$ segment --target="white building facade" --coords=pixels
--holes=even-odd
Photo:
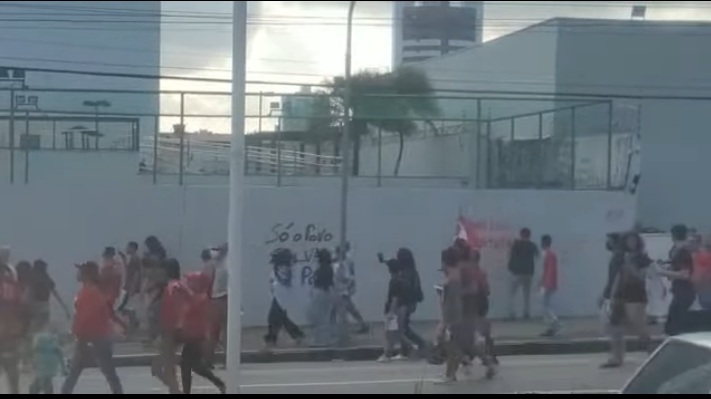
[[[48,2],[30,1],[20,2],[0,1],[4,21],[0,25],[0,50],[2,54],[0,76],[0,108],[2,112],[0,123],[0,147],[6,150],[12,145],[10,119],[14,117],[15,148],[19,146],[22,135],[32,135],[32,149],[57,150],[89,149],[112,150],[134,150],[139,130],[151,132],[155,129],[155,118],[146,116],[160,113],[159,96],[152,92],[160,90],[160,81],[147,77],[160,75],[160,20],[161,8],[160,1],[60,1]],[[82,140],[79,133],[66,133],[75,128],[82,128],[86,131],[98,131],[100,137],[91,137],[89,141]],[[111,74],[144,75],[145,79],[112,77],[68,72],[107,73]],[[145,93],[135,94],[119,93],[118,90],[137,90]],[[15,101],[12,105],[10,89],[14,89]],[[6,79],[17,77],[19,72],[21,79]]]
[[[543,120],[544,140],[565,136],[565,144],[570,146],[565,168],[573,169],[572,179],[578,179],[582,173],[597,173],[610,167],[613,180],[631,178],[641,167],[642,177],[639,189],[639,221],[646,226],[665,228],[681,222],[711,230],[711,219],[706,205],[711,199],[711,191],[705,183],[709,167],[707,154],[711,144],[711,136],[708,132],[711,86],[711,51],[706,43],[711,30],[711,24],[700,23],[606,20],[554,19],[470,49],[423,62],[417,65],[427,72],[437,89],[477,91],[463,96],[497,98],[483,101],[481,117],[486,119],[554,110]],[[481,135],[473,128],[467,136],[431,137],[406,145],[402,171],[414,170],[421,176],[469,176],[471,183],[483,188],[498,188],[487,175],[494,174],[480,136],[489,133],[480,125]],[[535,116],[515,119],[516,140],[509,139],[511,121],[490,127],[491,134],[505,142],[530,140],[538,137],[540,121]],[[448,116],[464,115],[477,119],[476,101],[446,100],[440,104]],[[591,101],[593,106],[581,108],[575,117],[570,113],[570,102],[581,105]],[[641,158],[628,156],[640,148],[635,137],[638,133],[641,140]],[[375,150],[366,147],[364,159],[374,159]],[[448,147],[446,157],[431,153]],[[365,162],[364,170],[374,170],[373,162]],[[612,143],[607,142],[609,130],[616,134]],[[571,123],[576,125],[576,137],[571,138]],[[510,100],[522,96],[538,101]],[[579,179],[577,189],[591,189],[582,184]],[[396,151],[397,145],[383,149]],[[540,162],[551,162],[551,157],[544,158]],[[386,153],[382,158],[395,159]],[[617,143],[617,137],[628,144]]]

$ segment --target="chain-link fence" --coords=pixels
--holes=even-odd
[[[351,141],[353,164],[347,165],[354,176],[384,184],[382,179],[446,179],[476,188],[605,189],[623,188],[628,178],[630,160],[639,139],[639,109],[616,102],[553,98],[386,95],[358,95],[354,100]],[[153,183],[172,181],[183,184],[228,176],[230,169],[231,92],[154,92],[78,90],[0,90],[0,162],[10,167],[0,177],[14,181],[23,175],[31,182],[32,163],[40,163],[45,153],[60,153],[78,163],[87,153],[120,153],[134,169],[111,172],[149,176]],[[251,92],[247,96],[247,150],[245,164],[247,175],[273,178],[276,185],[285,177],[336,177],[342,173],[342,138],[344,119],[341,97],[305,88],[295,93],[282,87],[274,91]]]

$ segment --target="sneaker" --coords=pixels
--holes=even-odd
[[[391,359],[397,362],[408,361],[409,359],[409,358],[403,355],[400,354]]]
[[[376,361],[379,363],[389,363],[394,359],[390,357],[385,355],[383,355]]]
[[[491,380],[497,376],[498,374],[498,368],[494,365],[490,365],[489,367],[488,365],[486,372],[485,377],[487,380]]]
[[[473,367],[471,363],[466,363],[468,364],[464,364],[461,369],[464,376],[468,379],[472,378],[474,373],[473,372]]]
[[[549,329],[540,335],[541,338],[555,338],[557,335],[558,334],[556,329]]]
[[[605,363],[600,366],[600,369],[617,369],[621,367],[622,367],[622,362],[614,361],[611,360]]]
[[[217,387],[220,392],[221,395],[225,395],[227,390],[226,384],[222,383],[220,385],[219,383]]]
[[[364,325],[361,326],[356,332],[357,335],[364,335],[370,332],[370,328],[369,326],[364,324]]]
[[[443,386],[455,384],[457,382],[456,378],[452,377],[446,377],[446,376],[438,379],[434,381],[434,385]]]

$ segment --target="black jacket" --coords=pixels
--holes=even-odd
[[[533,276],[535,269],[535,261],[539,254],[537,246],[529,240],[516,240],[512,246],[510,256],[508,268],[510,273],[517,276]]]

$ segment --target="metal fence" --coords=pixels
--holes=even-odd
[[[631,155],[639,145],[639,108],[611,101],[538,97],[484,97],[436,95],[428,97],[380,95],[359,97],[353,123],[358,125],[353,165],[349,165],[355,176],[374,179],[380,186],[383,179],[449,179],[471,187],[497,189],[537,188],[542,189],[620,189],[627,183]],[[204,92],[97,90],[26,90],[0,90],[0,161],[10,168],[0,168],[0,179],[32,181],[31,162],[39,162],[45,153],[70,153],[77,157],[94,152],[135,154],[135,169],[115,172],[151,176],[153,183],[160,183],[162,176],[177,176],[177,184],[186,184],[186,179],[217,178],[229,175],[230,147],[229,139],[231,96],[230,92]],[[321,92],[283,88],[279,91],[252,92],[247,95],[247,142],[246,171],[247,175],[273,177],[275,184],[282,184],[283,177],[336,177],[342,172],[340,142],[344,120],[340,99]],[[439,113],[427,116],[402,111],[408,106],[422,101],[436,102]]]

